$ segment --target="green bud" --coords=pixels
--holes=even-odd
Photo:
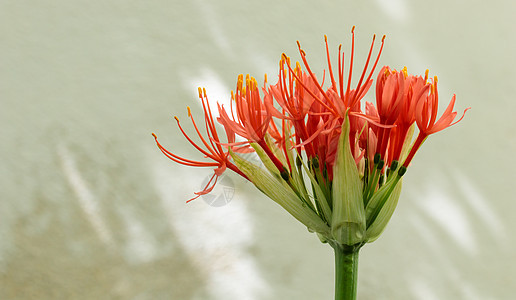
[[[401,166],[399,170],[398,171],[398,176],[401,177],[405,174],[407,169],[406,168],[405,166]]]
[[[377,168],[378,170],[382,170],[385,164],[385,161],[384,160],[380,160],[378,164],[377,162]]]
[[[374,164],[378,164],[379,160],[380,161],[381,156],[378,152],[376,155],[375,153],[374,160]]]
[[[398,161],[394,160],[395,161],[392,161],[390,168],[391,171],[395,171],[397,169],[398,165]]]
[[[290,176],[288,170],[287,171],[285,167],[282,172],[280,174],[283,179],[284,180],[288,182],[290,178]]]
[[[319,162],[317,157],[314,157],[312,160],[312,166],[316,169],[320,168],[319,167]]]

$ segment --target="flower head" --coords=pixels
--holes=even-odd
[[[428,70],[424,76],[409,74],[405,67],[399,71],[384,65],[376,77],[376,106],[370,102],[361,103],[374,82],[373,76],[384,45],[385,35],[373,61],[374,37],[358,81],[352,81],[354,65],[354,30],[353,26],[349,65],[345,73],[345,55],[339,45],[337,67],[332,66],[328,41],[325,35],[327,68],[320,80],[309,65],[307,55],[298,42],[300,62],[293,63],[286,53],[282,55],[279,64],[278,82],[269,86],[266,75],[262,89],[253,77],[238,75],[236,91],[231,93],[232,102],[229,108],[218,105],[220,116],[217,120],[226,132],[227,142],[221,142],[205,91],[198,89],[203,109],[206,134],[202,135],[188,108],[188,114],[201,143],[194,142],[185,132],[176,118],[180,130],[186,138],[208,161],[190,160],[174,154],[165,148],[156,140],[159,149],[172,160],[183,165],[198,167],[214,167],[214,175],[203,190],[196,193],[197,197],[211,191],[219,176],[227,169],[231,169],[249,181],[311,230],[317,232],[321,240],[335,246],[359,247],[378,238],[392,215],[401,192],[402,178],[419,147],[428,136],[459,122],[465,116],[454,122],[457,113],[453,111],[455,95],[441,117],[437,118],[438,101],[437,78],[428,80]],[[254,151],[261,161],[261,165],[254,164],[239,154]],[[419,131],[416,140],[411,140],[416,122]],[[244,140],[236,142],[236,135]]]
[[[224,107],[219,107],[220,113],[220,117],[219,122],[225,126],[227,130],[231,131],[251,142],[259,142],[263,140],[268,129],[271,117],[267,112],[264,104],[259,93],[256,79],[248,75],[245,77],[245,84],[242,73],[238,77],[236,92],[231,94],[231,112],[232,118],[230,118]],[[233,113],[233,103],[235,103],[236,117]]]
[[[192,201],[202,195],[207,194],[212,191],[218,179],[228,167],[240,175],[245,176],[236,166],[229,161],[229,152],[225,150],[221,144],[215,125],[211,110],[210,105],[207,99],[206,90],[199,88],[198,91],[204,113],[204,120],[206,132],[206,139],[201,133],[191,113],[190,107],[187,107],[189,117],[201,142],[201,145],[192,140],[188,134],[183,129],[177,116],[174,117],[180,130],[184,136],[193,147],[200,152],[211,161],[198,161],[185,158],[177,155],[168,150],[160,144],[155,133],[152,134],[158,147],[166,157],[177,163],[188,166],[199,167],[215,167],[214,173],[202,191],[195,192],[196,196],[188,201]],[[229,141],[234,141],[234,134],[228,134]]]
[[[471,108],[466,108],[459,120],[454,122],[457,115],[453,110],[456,98],[455,93],[453,96],[445,111],[437,121],[438,107],[438,100],[437,77],[435,76],[433,81],[429,86],[429,94],[423,94],[421,99],[417,103],[415,110],[415,117],[417,125],[419,129],[419,134],[408,156],[403,164],[406,168],[408,166],[417,151],[426,138],[430,135],[443,130],[459,122],[464,118],[466,111]]]

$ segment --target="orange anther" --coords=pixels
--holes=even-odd
[[[408,77],[407,67],[405,66],[402,70],[403,73],[405,78]]]

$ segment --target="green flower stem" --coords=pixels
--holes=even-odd
[[[336,245],[334,246],[335,254],[335,300],[355,300],[357,293],[358,264],[359,247],[353,248]]]

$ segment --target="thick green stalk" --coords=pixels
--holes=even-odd
[[[357,247],[350,248],[348,247],[334,246],[335,254],[335,300],[356,300],[357,291],[358,265],[359,248]]]

